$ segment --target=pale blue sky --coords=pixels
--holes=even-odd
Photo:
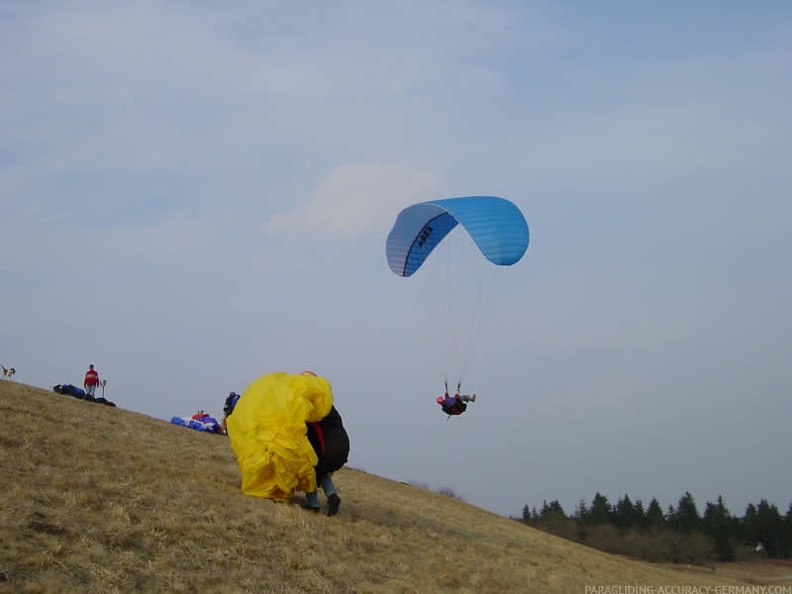
[[[1,312],[0,362],[18,369],[17,380],[43,387],[80,380],[90,362],[108,382],[107,396],[124,408],[163,419],[204,408],[219,416],[224,396],[268,372],[314,370],[330,379],[353,442],[350,465],[393,479],[452,488],[469,502],[505,515],[557,498],[568,511],[595,493],[674,504],[688,490],[702,506],[721,494],[732,512],[742,515],[746,504],[765,497],[785,511],[792,496],[792,430],[790,233],[792,50],[792,8],[786,2],[587,2],[411,1],[399,2],[108,2],[98,1],[6,3],[0,10],[0,221]],[[463,246],[444,261],[466,272],[456,296],[446,294],[443,254],[410,280],[394,276],[384,260],[385,237],[400,209],[416,201],[476,194],[505,196],[521,207],[531,227],[532,243],[523,261],[506,270],[488,268]],[[466,416],[447,422],[433,402],[446,374],[456,375],[452,331],[467,331],[468,321],[450,326],[444,314],[452,304],[484,315],[463,379],[481,397]],[[487,301],[472,297],[486,287]]]

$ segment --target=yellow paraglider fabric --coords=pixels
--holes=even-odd
[[[316,422],[328,415],[333,405],[332,388],[325,378],[306,374],[296,375],[279,372],[265,375],[254,381],[241,396],[232,414],[228,417],[227,428],[232,448],[236,455],[242,477],[241,490],[247,495],[287,502],[295,490],[310,492],[316,488],[314,467],[318,459],[307,437],[306,422]]]

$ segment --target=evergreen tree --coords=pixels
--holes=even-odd
[[[520,520],[524,523],[528,525],[533,525],[532,519],[533,521],[531,510],[527,504],[523,508]]]
[[[543,503],[542,509],[539,515],[541,520],[546,522],[549,520],[556,521],[566,519],[566,515],[559,501],[558,500],[554,500],[549,503],[545,500]]]
[[[703,518],[703,531],[707,534],[712,537],[715,544],[715,553],[719,561],[733,561],[735,556],[732,540],[736,536],[733,521],[731,515],[724,505],[722,497],[719,494],[716,505],[707,501]]]
[[[583,523],[587,523],[588,517],[590,512],[585,501],[581,498],[577,506],[573,517],[579,522]]]
[[[741,538],[755,546],[759,540],[757,528],[757,511],[756,507],[753,503],[749,503],[747,506],[741,522]]]
[[[612,511],[612,523],[618,528],[631,528],[635,523],[635,509],[633,504],[628,495],[625,494],[623,498],[617,501],[616,505]]]
[[[646,524],[646,513],[643,504],[641,500],[636,500],[634,508],[634,521],[635,527],[641,529],[645,528]]]
[[[567,526],[574,527],[574,523],[568,519],[561,505],[556,499],[550,502],[543,501],[543,505],[536,523],[536,527],[561,536]]]
[[[647,527],[660,526],[665,523],[665,516],[659,503],[656,498],[652,498],[647,509],[645,516],[645,522]]]
[[[588,516],[588,524],[593,525],[603,525],[611,523],[611,506],[608,501],[607,497],[597,492],[594,497]]]
[[[679,501],[676,509],[673,511],[669,521],[673,528],[683,533],[688,534],[699,530],[701,526],[701,521],[694,498],[687,490],[684,495]]]
[[[763,543],[767,552],[768,556],[777,558],[784,557],[785,551],[783,533],[784,531],[783,520],[776,506],[768,503],[765,499],[762,499],[756,508],[756,515],[754,519],[753,533],[755,534],[757,541]]]

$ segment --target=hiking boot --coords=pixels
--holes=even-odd
[[[328,497],[327,506],[327,516],[333,516],[337,514],[339,509],[340,503],[341,501],[339,496],[335,492]]]
[[[300,507],[308,511],[315,512],[313,513],[317,513],[321,510],[319,506],[312,506],[305,502],[300,504]]]

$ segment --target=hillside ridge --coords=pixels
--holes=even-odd
[[[580,592],[591,586],[726,585],[744,583],[711,573],[686,573],[602,553],[561,539],[444,495],[347,467],[334,476],[343,502],[338,517],[307,513],[299,507],[245,496],[239,490],[239,471],[227,438],[184,428],[128,410],[99,405],[7,380],[0,384],[0,412],[7,428],[0,436],[0,471],[3,475],[0,508],[0,593],[120,592],[305,593]]]

